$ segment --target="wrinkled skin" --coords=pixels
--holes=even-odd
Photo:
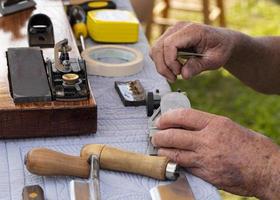
[[[184,79],[188,79],[195,75],[196,75],[203,71],[217,69],[226,64],[233,50],[235,41],[234,32],[227,29],[217,28],[213,28],[210,26],[184,22],[181,22],[170,28],[161,36],[152,48],[150,52],[150,55],[156,65],[157,71],[162,75],[166,77],[169,82],[174,82],[177,75],[181,74]],[[195,52],[205,54],[205,56],[201,58],[194,57],[189,59],[183,67],[177,60],[177,53],[178,49],[188,49],[190,48],[195,50]]]
[[[159,148],[159,155],[166,156],[180,165],[184,167],[191,173],[211,183],[217,187],[236,194],[248,196],[256,196],[263,199],[278,199],[280,194],[270,197],[271,193],[269,185],[276,183],[271,183],[271,172],[276,166],[270,166],[278,164],[278,171],[280,162],[274,161],[274,155],[279,157],[279,147],[268,138],[251,130],[242,127],[226,117],[219,116],[192,109],[180,109],[170,111],[162,115],[155,125],[161,130],[156,133],[152,139],[152,144]],[[273,189],[279,182],[272,186]]]

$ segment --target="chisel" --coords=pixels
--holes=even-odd
[[[43,176],[72,176],[84,178],[88,178],[89,176],[90,169],[87,159],[88,161],[89,156],[93,154],[98,156],[101,169],[134,173],[150,177],[161,180],[170,179],[168,180],[173,180],[177,178],[177,164],[173,163],[166,157],[152,156],[126,151],[105,145],[99,144],[94,144],[90,145],[86,145],[81,151],[81,156],[73,156],[54,151],[49,149],[41,148],[35,148],[28,152],[25,159],[25,164],[27,168],[31,173]]]
[[[87,160],[92,155],[96,155],[99,159],[99,165],[101,169],[104,169],[118,171],[134,173],[150,177],[161,180],[167,180],[165,179],[173,180],[178,179],[175,181],[166,185],[161,185],[151,190],[153,200],[168,200],[180,197],[180,200],[194,200],[192,192],[185,175],[180,172],[179,171],[178,165],[172,162],[166,157],[152,156],[126,151],[105,145],[101,144],[91,144],[83,147],[79,156],[74,156],[68,155],[51,150],[42,148],[35,148],[28,152],[25,159],[25,164],[30,173],[45,176],[74,176],[84,178],[88,178],[89,176],[90,168]]]

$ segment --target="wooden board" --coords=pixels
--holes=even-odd
[[[51,19],[54,27],[55,37],[55,43],[67,37],[72,48],[70,57],[76,57],[80,56],[69,24],[61,1],[55,0],[36,0],[37,5],[36,8],[0,18],[0,91],[0,138],[20,138],[31,137],[54,136],[71,135],[88,134],[96,131],[97,113],[96,103],[92,95],[89,100],[74,102],[58,102],[36,103],[14,104],[13,100],[10,95],[7,74],[7,63],[5,53],[8,47],[28,47],[27,28],[27,24],[30,16],[36,13],[43,13],[48,15]],[[54,49],[43,49],[44,57],[53,58]]]

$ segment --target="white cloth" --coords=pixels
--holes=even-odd
[[[0,141],[0,200],[17,200],[21,199],[22,190],[25,185],[38,184],[44,189],[46,200],[69,200],[69,182],[72,177],[42,177],[30,174],[26,169],[24,165],[24,156],[32,147],[46,147],[69,154],[78,155],[81,147],[85,144],[94,143],[103,143],[133,151],[145,153],[147,148],[147,126],[148,120],[145,107],[124,107],[114,88],[114,81],[121,80],[121,81],[139,79],[147,91],[158,89],[163,93],[170,90],[169,86],[163,77],[157,74],[155,67],[148,55],[148,45],[142,30],[140,33],[140,40],[138,44],[128,45],[138,49],[143,53],[145,58],[143,71],[133,76],[120,78],[108,78],[93,76],[88,77],[98,106],[98,129],[97,133],[84,136],[70,137],[49,138],[10,140],[4,140]],[[151,188],[160,183],[156,180],[142,176],[125,173],[112,172],[101,170],[100,175],[102,200],[147,200],[151,199],[149,192]],[[220,196],[214,187],[200,179],[190,175],[187,175],[190,184],[197,200],[219,200]],[[132,9],[128,0],[115,0],[119,8],[128,9]],[[92,41],[87,41],[87,45],[92,45]]]

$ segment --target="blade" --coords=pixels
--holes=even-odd
[[[90,175],[88,180],[72,180],[70,183],[70,199],[73,200],[99,200],[101,199],[99,185],[99,161],[97,156],[93,155],[91,155],[90,160]]]
[[[180,200],[195,200],[195,199],[190,186],[187,179],[184,174],[180,173],[180,175],[178,179],[174,182],[166,185],[162,185],[152,188],[150,191],[151,196],[153,200],[169,200],[173,199]]]
[[[89,193],[90,195],[90,186],[87,181],[72,180],[70,183],[70,199],[73,200],[89,200],[90,198]]]

